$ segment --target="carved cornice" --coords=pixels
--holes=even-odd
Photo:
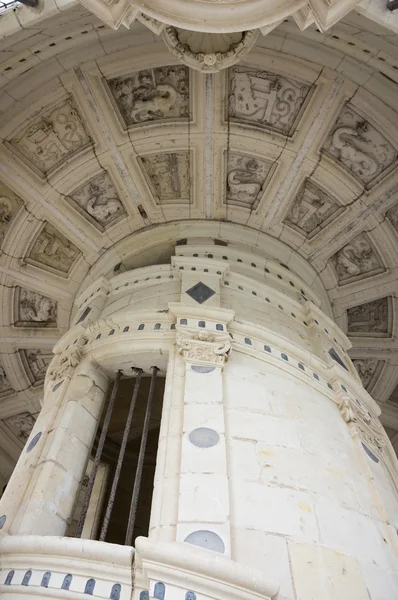
[[[219,335],[203,331],[195,332],[177,331],[176,341],[178,350],[186,362],[193,363],[196,365],[211,366],[223,366],[229,355],[231,348],[231,341],[229,336],[224,334]]]

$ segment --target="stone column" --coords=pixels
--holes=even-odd
[[[77,334],[72,330],[62,341],[62,350],[56,354],[49,368],[46,381],[43,407],[11,478],[0,504],[0,515],[2,519],[2,534],[64,535],[71,517],[78,489],[86,468],[107,388],[107,377],[87,360],[79,362],[84,338],[78,337],[75,344],[71,339]]]

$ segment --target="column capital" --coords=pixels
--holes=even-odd
[[[227,359],[231,349],[231,341],[229,335],[223,334],[219,335],[205,331],[199,331],[195,332],[189,331],[177,331],[176,341],[178,350],[186,362],[193,363],[196,365],[211,366],[217,366],[222,367]]]

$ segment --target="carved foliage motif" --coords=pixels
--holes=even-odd
[[[6,424],[16,436],[24,442],[28,439],[36,420],[34,416],[28,412],[24,412],[19,414],[11,416],[4,420]]]
[[[379,372],[383,362],[376,359],[370,358],[362,358],[360,359],[353,359],[352,361],[358,373],[362,383],[362,384],[366,390],[374,378],[375,374]]]
[[[332,130],[325,141],[323,148],[364,183],[368,184],[378,176],[397,160],[398,155],[397,151],[382,133],[367,121],[347,104],[340,114]]]
[[[40,382],[44,381],[47,369],[53,357],[53,353],[44,353],[40,350],[23,350],[25,360],[34,382]]]
[[[240,122],[244,122],[261,127],[271,128],[284,134],[289,134],[302,105],[310,90],[309,86],[296,81],[263,71],[241,67],[233,67],[229,73],[229,117]]]
[[[297,230],[308,238],[312,237],[325,227],[332,219],[336,218],[338,213],[344,209],[331,197],[327,194],[319,187],[310,181],[306,180],[297,195],[284,221],[288,225]]]
[[[386,443],[385,439],[386,435],[378,418],[373,416],[359,400],[354,401],[347,395],[341,395],[339,403],[339,408],[343,418],[349,426],[352,436],[360,438],[378,454],[382,454]]]
[[[186,203],[190,202],[190,152],[177,152],[173,153],[152,154],[141,158],[141,161],[155,196],[161,204],[172,203]]]
[[[189,116],[189,72],[186,66],[168,66],[145,70],[108,80],[108,86],[123,119],[127,126],[155,120],[171,118],[185,118]]]
[[[231,349],[231,342],[229,336],[223,335],[213,335],[207,332],[202,331],[196,333],[178,332],[176,340],[179,352],[187,362],[200,365],[223,366],[228,356]]]
[[[72,99],[68,98],[55,106],[47,110],[21,130],[18,134],[9,140],[9,145],[18,151],[22,157],[26,158],[32,167],[39,171],[43,175],[45,175],[76,153],[89,145],[91,141],[85,129],[80,116],[75,107]]]
[[[240,206],[254,208],[258,203],[261,197],[266,179],[272,167],[272,163],[245,155],[234,153],[228,153],[227,176],[227,196],[226,194],[227,203]]]
[[[47,375],[49,380],[52,381],[60,379],[64,377],[71,377],[75,369],[81,360],[82,354],[82,347],[86,338],[81,337],[71,346],[69,346],[61,352],[54,356],[48,368]]]
[[[5,372],[4,368],[0,365],[0,395],[9,393],[13,391],[12,387],[9,381]]]
[[[0,181],[0,247],[11,222],[23,204],[23,202],[20,197],[15,194],[10,188]]]
[[[362,275],[369,275],[382,271],[382,266],[380,260],[370,242],[366,234],[360,234],[335,254],[332,258],[332,262],[336,270],[339,282],[346,283],[358,278]]]
[[[348,332],[360,335],[377,336],[385,336],[390,334],[389,303],[389,298],[385,297],[357,306],[347,309],[348,325]]]
[[[64,236],[54,228],[51,224],[47,223],[41,230],[32,247],[28,258],[56,272],[67,275],[80,253],[77,247]]]
[[[57,310],[57,303],[53,300],[36,292],[25,289],[17,288],[17,299],[18,303],[17,310],[18,319],[15,325],[17,326],[42,327],[55,326],[56,324]]]
[[[80,208],[85,216],[89,215],[93,219],[95,223],[105,228],[112,223],[125,212],[123,205],[108,174],[104,172],[92,179],[77,190],[71,196],[72,202]]]

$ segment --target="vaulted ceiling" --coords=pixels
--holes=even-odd
[[[32,20],[0,41],[0,302],[1,306],[0,399],[0,475],[6,479],[39,411],[43,380],[53,345],[68,328],[73,299],[90,267],[119,241],[146,227],[182,219],[213,219],[233,221],[273,235],[297,251],[317,270],[328,292],[333,317],[352,340],[351,355],[366,388],[380,403],[391,440],[398,442],[398,352],[397,329],[398,207],[398,37],[354,12],[325,34],[312,27],[301,33],[290,19],[266,36],[262,36],[244,61],[220,73],[204,75],[177,62],[166,50],[160,38],[138,21],[128,30],[113,31],[76,4],[63,13],[39,21]]]

